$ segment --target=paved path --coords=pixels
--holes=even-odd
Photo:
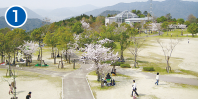
[[[177,77],[170,76],[164,75],[160,75],[160,80],[168,82],[176,83],[185,84],[198,86],[198,79],[187,78]],[[148,76],[149,79],[155,79],[156,75],[157,74],[155,74],[144,72],[133,70],[133,71],[125,69],[119,68],[117,68],[117,72],[122,74],[129,75],[134,75],[135,77],[135,73],[141,73],[147,76]]]
[[[65,77],[63,79],[63,92],[64,96],[63,94],[63,99],[93,99],[93,97],[90,89],[87,82],[86,78],[86,74],[91,71],[87,70],[87,68],[91,67],[90,66],[89,64],[82,64],[80,69],[77,70],[71,73]]]

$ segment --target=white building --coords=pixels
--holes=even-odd
[[[132,13],[129,11],[124,11],[118,14],[114,17],[106,17],[105,19],[105,23],[106,27],[107,25],[112,23],[115,22],[119,24],[123,23],[124,22],[128,23],[126,24],[131,24],[132,26],[133,23],[145,21],[143,22],[146,23],[146,21],[153,19],[150,17],[149,19],[148,17],[142,18],[138,18],[138,16],[136,14]]]

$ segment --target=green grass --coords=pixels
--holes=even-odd
[[[93,71],[88,74],[89,75],[93,75],[97,76],[96,71]]]
[[[163,33],[165,34],[158,36],[156,37],[164,38],[168,38],[166,37],[170,38],[171,37],[171,33],[173,38],[175,37],[192,37],[192,34],[187,31],[187,29],[184,29],[183,32],[183,36],[181,34],[182,29],[177,29],[173,31],[168,31],[168,37],[167,35],[167,31]],[[197,38],[198,36],[196,35],[194,35],[194,38]],[[190,34],[188,36],[185,34]]]
[[[186,74],[191,75],[198,77],[198,73],[193,71],[180,69],[180,72],[181,70],[182,74]]]
[[[173,85],[175,86],[171,86],[172,88],[176,88],[180,87],[188,89],[198,89],[198,86],[192,85],[188,85],[186,84],[174,83],[178,86]]]
[[[158,63],[151,62],[147,63],[144,63],[138,66],[149,67],[154,67],[155,71],[143,71],[146,72],[150,72],[154,73],[158,72],[162,75],[165,74],[169,74],[174,73],[174,70],[173,70],[168,73],[167,72],[165,68],[166,67],[166,63]]]

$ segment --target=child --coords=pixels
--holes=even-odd
[[[137,87],[134,79],[133,82],[134,84],[132,86],[132,97],[133,95],[133,91],[135,94],[134,95],[134,97],[136,93],[137,96],[139,96],[137,92]]]
[[[26,97],[26,99],[30,99],[31,97],[31,93],[30,91]]]
[[[159,80],[159,74],[158,72],[156,76],[156,80],[155,84],[157,84],[158,86]]]
[[[10,91],[13,95],[13,90],[12,92],[13,88],[10,83],[9,85],[9,89],[10,87],[9,93],[10,95]]]

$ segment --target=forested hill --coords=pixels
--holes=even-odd
[[[192,14],[196,17],[198,17],[198,2],[194,2],[178,0],[166,0],[164,1],[160,1],[162,2],[157,1],[153,1],[153,8],[154,16],[158,17],[163,16],[169,13],[171,14],[173,18],[180,18],[187,19],[188,15]],[[98,9],[88,12],[87,12],[84,14],[90,15],[97,16],[101,14],[103,12],[107,10],[125,11],[126,10],[130,11],[136,9],[142,11],[146,11],[150,12],[150,0],[146,2],[140,2],[124,3],[120,3],[115,5],[102,8]]]
[[[41,27],[42,25],[42,20],[34,18],[35,19],[27,19],[27,20],[24,26],[20,27],[25,30],[27,31],[25,32],[29,32],[29,31],[34,29],[37,28]],[[6,22],[4,17],[0,17],[0,29],[3,28],[8,27],[9,28],[13,28],[9,26]]]
[[[105,16],[105,17],[109,15],[107,14],[111,15],[115,15],[121,12],[122,11],[109,10],[107,10],[103,12],[99,15],[101,16]]]

